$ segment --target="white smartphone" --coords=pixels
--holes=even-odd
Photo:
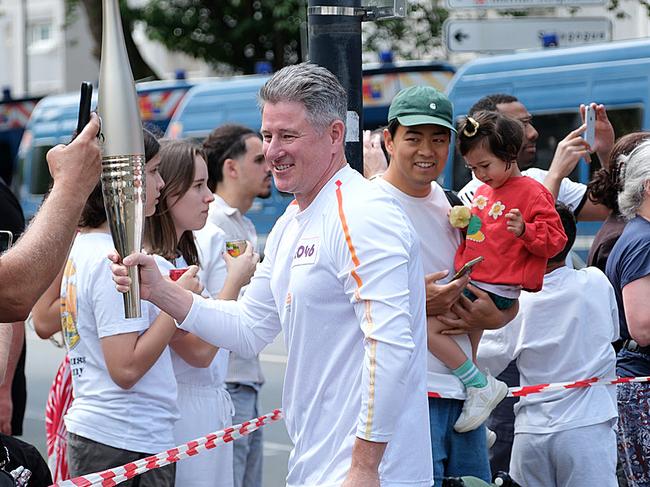
[[[586,129],[584,133],[583,132],[583,137],[590,147],[594,145],[595,141],[595,131],[596,117],[595,108],[593,108],[591,102],[585,106],[585,117]]]
[[[10,248],[13,242],[13,236],[12,232],[4,230],[0,230],[0,253],[4,252]]]

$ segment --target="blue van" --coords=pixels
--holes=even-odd
[[[636,131],[650,129],[650,40],[646,40],[595,44],[582,47],[546,50],[480,58],[466,64],[460,68],[448,86],[447,92],[454,105],[455,117],[465,115],[471,106],[483,96],[494,93],[506,93],[517,97],[534,117],[533,123],[539,134],[536,166],[547,170],[558,142],[581,124],[578,105],[595,102],[604,104],[617,136]],[[457,153],[454,159],[451,155],[444,174],[444,186],[458,190],[472,177]],[[599,222],[581,222],[578,227],[578,236],[575,249],[581,257],[585,258],[594,236],[600,226]],[[600,164],[595,161],[589,164],[582,160],[570,178],[586,184]]]
[[[225,123],[237,123],[259,131],[261,124],[261,116],[257,103],[257,93],[270,76],[239,76],[206,82],[196,86],[188,92],[169,125],[166,136],[170,138],[190,138],[201,141],[215,128]],[[363,86],[364,122],[364,129],[373,129],[385,125],[391,99],[402,89],[411,85],[431,84],[443,91],[456,70],[449,63],[439,62],[412,61],[410,62],[375,64],[364,66]],[[247,215],[253,222],[263,243],[266,236],[294,196],[282,193],[274,189],[268,199],[256,199]]]
[[[33,110],[22,137],[18,153],[16,173],[12,183],[12,187],[20,202],[26,217],[31,218],[38,209],[49,186],[51,179],[45,157],[50,148],[58,144],[69,142],[76,127],[79,107],[79,93],[45,96]],[[176,81],[157,81],[138,83],[137,88],[141,115],[143,123],[157,129],[160,133],[164,133],[171,118],[185,94],[195,84],[182,80]],[[96,108],[97,96],[95,91],[92,102],[92,109]]]

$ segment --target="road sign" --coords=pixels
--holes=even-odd
[[[508,9],[515,9],[531,7],[569,6],[598,5],[604,5],[608,2],[605,0],[446,0],[448,8],[462,8],[481,9],[485,8]]]
[[[525,17],[517,18],[478,20],[466,20],[448,19],[443,26],[447,47],[450,51],[461,52],[485,52],[512,51],[518,49],[535,48],[552,46],[567,47],[591,43],[611,41],[611,21],[606,18],[535,18]]]

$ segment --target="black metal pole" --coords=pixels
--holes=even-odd
[[[337,77],[348,93],[348,107],[346,143],[346,155],[348,163],[359,172],[363,173],[362,132],[363,123],[362,114],[362,68],[361,25],[363,14],[361,7],[361,0],[308,0],[309,52],[309,61],[329,69]]]

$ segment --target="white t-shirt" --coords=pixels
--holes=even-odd
[[[227,272],[225,262],[221,253],[225,248],[225,236],[222,230],[208,222],[202,230],[200,238],[202,245],[198,245],[199,237],[195,235],[197,242],[197,248],[199,256],[200,268],[198,276],[204,287],[203,295],[207,298],[212,298],[217,296],[223,287]],[[212,386],[218,388],[225,387],[225,381],[228,364],[229,351],[220,349],[215,356],[210,366],[205,368],[197,368],[190,365],[171,349],[173,367],[177,382],[194,385],[205,386]],[[156,261],[163,275],[168,275],[170,269],[189,267],[183,256],[175,259],[175,263],[169,262],[160,256],[156,255]]]
[[[71,250],[61,288],[64,309],[62,318],[73,380],[74,400],[65,417],[65,423],[69,432],[117,448],[146,453],[156,453],[174,446],[173,426],[178,416],[176,401],[177,390],[169,350],[165,349],[155,363],[131,389],[125,390],[113,382],[107,369],[100,339],[119,334],[146,331],[160,311],[152,305],[142,300],[142,318],[124,319],[123,296],[115,290],[107,254],[115,249],[111,237],[108,233],[81,233],[76,238]]]
[[[253,223],[236,208],[230,206],[219,195],[214,194],[215,199],[210,205],[208,217],[208,224],[215,225],[223,231],[225,240],[249,240],[257,250],[261,252],[258,247],[257,234]],[[257,389],[264,383],[264,377],[258,357],[244,358],[234,353],[230,353],[227,377],[227,382],[246,384]],[[202,250],[210,244],[204,237],[205,232],[209,232],[207,224],[204,229],[196,232],[197,244]]]
[[[546,275],[542,290],[537,293],[522,292],[519,300],[520,310],[515,320],[499,330],[488,330],[484,333],[478,349],[478,359],[480,367],[486,367],[495,375],[504,369],[511,360],[516,359],[522,386],[594,378],[615,379],[616,356],[611,343],[619,338],[619,324],[614,291],[606,276],[597,268],[589,267],[579,270],[562,267]],[[596,386],[555,392],[545,392],[522,397],[515,406],[515,433],[546,434],[601,423],[617,417],[616,386]]]
[[[584,198],[587,188],[584,184],[572,181],[568,178],[564,178],[560,185],[557,201],[566,205],[574,212]],[[458,195],[461,200],[466,206],[470,206],[475,192],[483,183],[473,176],[472,179],[459,191]],[[549,171],[533,167],[522,171],[522,175],[528,176],[542,184],[543,183]]]
[[[450,205],[444,191],[437,183],[433,182],[428,196],[420,198],[409,196],[382,178],[373,180],[398,201],[417,232],[425,275],[449,269],[449,276],[441,282],[446,283],[454,273],[454,258],[461,241],[461,233],[450,225],[447,216],[450,209]],[[439,394],[443,397],[464,400],[466,396],[465,389],[461,382],[444,363],[428,352],[427,357],[427,388],[430,395]],[[471,344],[467,335],[458,335],[452,337],[468,357],[472,357]]]
[[[296,205],[291,205],[275,225],[268,239],[265,259],[258,269],[243,298],[239,302],[208,301],[195,296],[193,305],[181,327],[209,341],[248,356],[255,355],[282,330],[288,352],[283,398],[286,428],[295,447],[290,457],[287,484],[291,486],[339,486],[348,474],[355,436],[374,442],[389,442],[379,469],[382,486],[429,487],[433,480],[426,391],[426,341],[424,280],[417,236],[395,201],[347,165],[336,173],[307,208],[301,213]]]

